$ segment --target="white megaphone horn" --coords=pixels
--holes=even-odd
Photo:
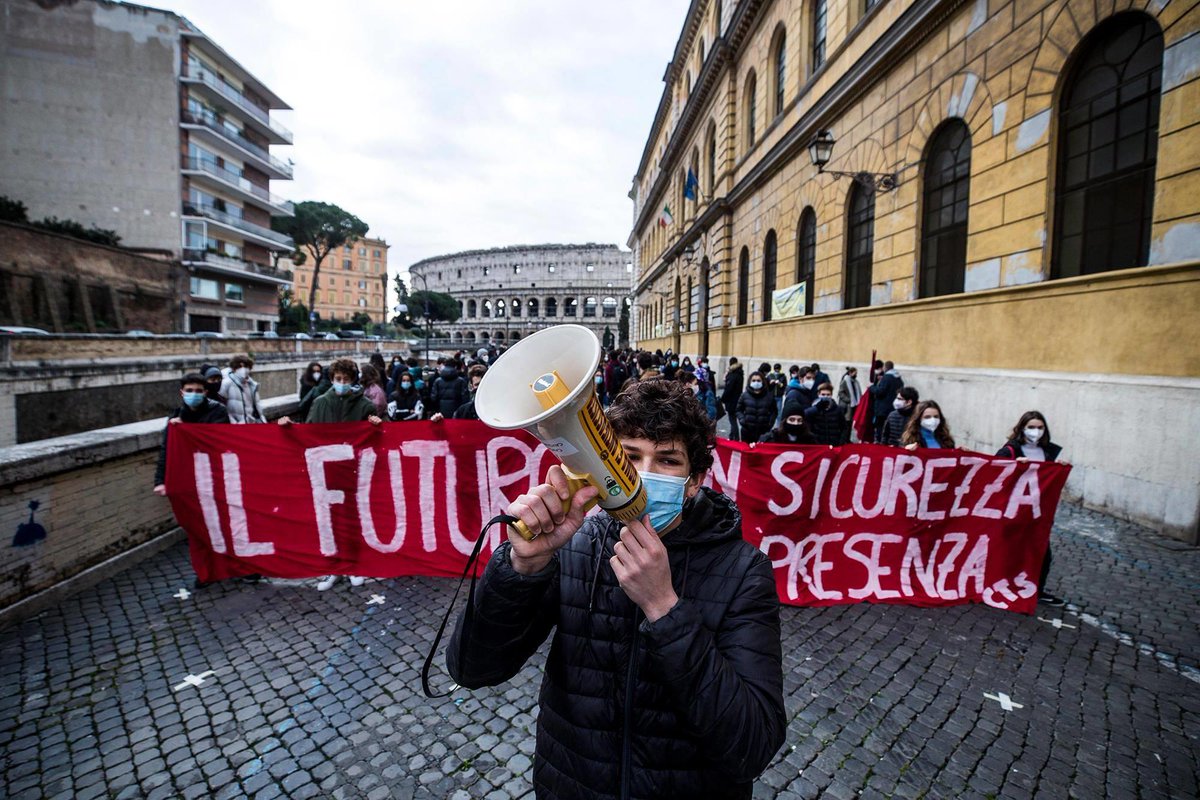
[[[595,392],[593,377],[600,362],[601,346],[594,333],[582,326],[565,324],[539,331],[510,346],[497,363],[486,372],[476,392],[475,408],[480,420],[499,430],[524,429],[537,438],[562,461],[570,486],[571,495],[588,484],[600,490],[595,502],[621,522],[642,517],[648,501],[640,479],[605,416]],[[514,526],[526,540],[534,536],[522,522]]]

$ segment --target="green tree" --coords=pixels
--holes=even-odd
[[[410,294],[407,301],[410,314],[426,317],[426,306],[428,306],[428,317],[426,322],[435,322],[439,321],[454,322],[458,320],[461,313],[458,301],[448,294],[431,291],[419,290]]]
[[[411,300],[407,286],[404,281],[398,273],[394,278],[397,295],[397,304],[404,310],[398,311],[392,319],[392,323],[403,328],[412,328],[412,317],[414,310],[411,305]]]
[[[296,299],[292,290],[288,288],[281,291],[279,295],[279,319],[278,328],[281,333],[292,333],[306,330],[309,324],[307,307]]]
[[[303,201],[295,205],[293,217],[272,217],[272,229],[292,237],[299,252],[306,248],[313,259],[313,280],[309,290],[307,307],[312,308],[315,303],[315,294],[319,284],[320,271],[324,260],[335,249],[354,242],[366,235],[369,229],[367,224],[357,217],[335,205],[316,201]]]
[[[618,323],[618,334],[617,338],[619,346],[623,347],[628,346],[629,342],[630,307],[627,299],[623,298]]]

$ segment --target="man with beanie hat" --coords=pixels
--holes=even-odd
[[[201,373],[205,380],[207,399],[224,404],[220,394],[220,390],[224,376],[220,369],[214,366],[208,366],[202,369]]]

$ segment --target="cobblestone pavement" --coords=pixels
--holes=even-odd
[[[425,650],[454,586],[448,579],[394,579],[317,593],[309,583],[219,584],[184,598],[173,596],[192,581],[185,548],[180,545],[66,602],[61,608],[0,634],[0,796],[13,798],[328,797],[529,797],[541,654],[509,685],[431,702],[422,698],[418,676]],[[1108,517],[1064,504],[1058,513],[1050,588],[1071,601],[1066,609],[1041,608],[1034,618],[972,605],[941,610],[869,605],[784,610],[787,743],[756,786],[755,797],[1120,798],[1197,797],[1200,771],[1200,554]],[[1011,711],[989,696],[1011,698]]]

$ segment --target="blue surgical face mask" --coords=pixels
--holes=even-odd
[[[186,392],[181,395],[184,403],[191,408],[195,408],[204,402],[206,396],[204,393]]]
[[[351,390],[351,384],[347,383],[340,383],[334,382],[332,385],[335,392],[339,395],[344,394]]]
[[[647,496],[646,517],[655,530],[661,532],[683,513],[684,491],[688,478],[679,477],[650,472],[639,471]]]

